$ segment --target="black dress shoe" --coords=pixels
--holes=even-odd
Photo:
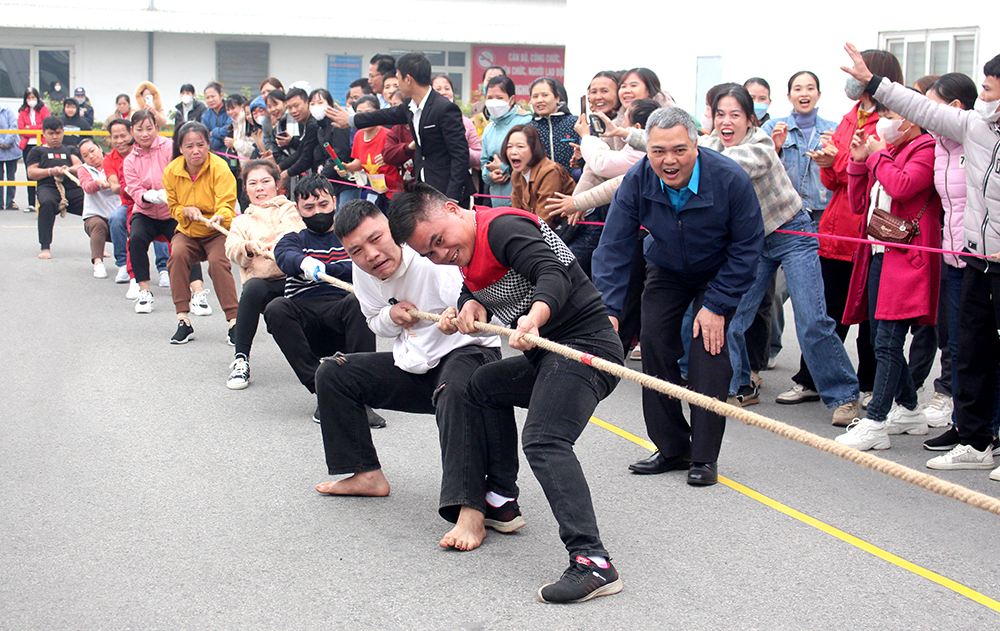
[[[692,463],[688,473],[687,484],[694,486],[710,486],[716,484],[718,481],[717,462],[711,462],[709,463]]]
[[[685,470],[689,468],[691,464],[690,460],[681,456],[665,457],[658,451],[646,459],[637,462],[630,465],[629,469],[632,473],[644,475],[653,474],[658,474],[670,471],[679,470]]]
[[[366,406],[367,419],[370,428],[382,428],[386,427],[386,420],[375,412],[372,408]]]

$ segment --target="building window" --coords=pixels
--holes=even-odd
[[[977,72],[977,58],[979,27],[965,28],[933,29],[914,31],[888,31],[880,33],[880,48],[887,50],[895,55],[903,68],[905,84],[910,85],[923,76],[934,74],[940,75],[952,72],[961,72],[975,79]]]
[[[44,97],[52,90],[53,83],[59,83],[67,94],[72,94],[70,79],[70,64],[72,49],[64,48],[45,48],[34,46],[26,46],[22,48],[0,48],[0,98],[22,98],[25,90],[29,86],[36,87]]]
[[[22,98],[25,90],[30,84],[30,49],[8,48],[0,48],[0,98]]]
[[[217,78],[223,85],[224,91],[228,94],[244,93],[251,96],[259,94],[260,83],[269,76],[269,43],[249,42],[217,41]]]

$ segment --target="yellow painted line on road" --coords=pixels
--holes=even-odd
[[[878,547],[790,507],[723,476],[719,476],[720,483],[773,509],[802,522],[874,556],[940,585],[995,611],[1000,612],[1000,602],[955,581],[901,558]],[[592,416],[590,422],[651,451],[657,450],[654,444],[614,425]]]

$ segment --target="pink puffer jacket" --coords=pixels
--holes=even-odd
[[[963,244],[963,216],[966,203],[966,182],[964,149],[962,143],[935,134],[936,146],[934,168],[934,185],[941,199],[943,210],[943,228],[942,249],[961,252]],[[955,255],[944,254],[944,260],[948,265],[959,268],[965,268],[965,262]]]

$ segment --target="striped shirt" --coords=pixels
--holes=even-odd
[[[323,281],[316,281],[304,275],[300,267],[303,260],[308,256],[320,261],[326,265],[326,274],[349,283],[353,282],[351,260],[332,230],[322,235],[317,234],[307,229],[286,234],[275,246],[275,256],[278,267],[287,275],[284,292],[285,298],[313,297],[329,295],[342,297],[348,295],[346,291]]]

